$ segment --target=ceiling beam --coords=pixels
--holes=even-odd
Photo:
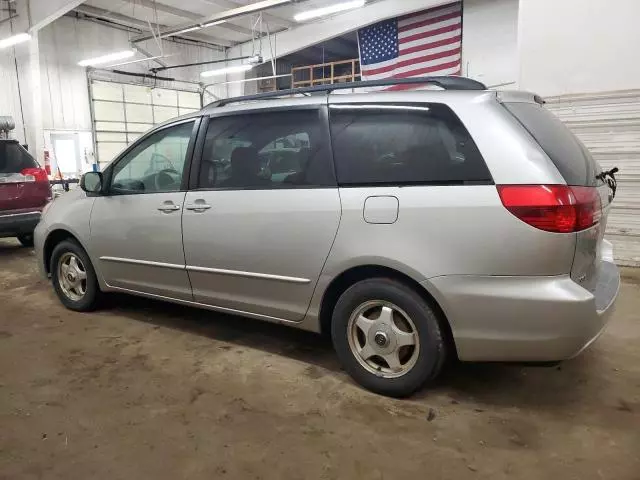
[[[20,2],[26,4],[27,15],[29,23],[29,32],[36,32],[81,4],[84,0],[27,0],[24,2]]]
[[[296,23],[284,18],[268,13],[262,12],[262,16],[264,21],[270,24],[278,26],[282,28],[290,28]],[[220,7],[228,9],[233,9],[238,7],[242,5],[236,1],[228,0],[202,0],[207,3],[219,6]]]
[[[256,13],[259,13],[267,9],[292,3],[294,0],[261,0],[254,3],[236,7],[222,12],[203,17],[198,21],[190,24],[172,27],[164,29],[160,32],[160,36],[164,37],[173,35],[190,28],[201,26],[207,24],[219,22],[225,22],[232,19]],[[154,36],[150,33],[144,33],[132,39],[134,43],[151,39]]]
[[[185,10],[180,9],[175,7],[151,0],[136,0],[132,5],[138,4],[147,8],[179,17],[191,20],[198,20],[201,16],[199,14]]]
[[[332,53],[335,56],[339,56],[347,58],[353,58],[357,57],[358,53],[357,45],[355,48],[340,42],[338,42],[334,39],[331,39],[317,45],[318,48],[323,48],[327,51]]]
[[[281,57],[344,34],[386,19],[416,12],[446,4],[449,0],[378,0],[374,2],[368,2],[364,7],[351,10],[333,16],[302,24],[299,24],[295,27],[275,34],[277,41],[277,50],[274,55]],[[253,48],[252,42],[248,41],[233,47],[228,53],[229,57],[250,56]],[[273,54],[268,50],[263,52],[263,61],[269,61]]]
[[[83,4],[75,8],[75,11],[83,14],[101,19],[113,21],[144,30],[148,30],[149,26],[146,21],[131,17],[118,13],[109,11],[101,8]],[[179,36],[185,39],[202,42],[215,44],[221,47],[229,47],[233,44],[229,41],[207,35],[188,33]],[[169,27],[160,24],[158,28],[165,29]]]
[[[135,0],[136,3],[148,8],[186,19],[191,20],[198,20],[202,18],[202,15],[190,11],[184,10],[151,0]],[[216,26],[219,28],[225,29],[246,35],[252,36],[252,30],[226,22]]]
[[[225,29],[231,31],[252,37],[253,36],[253,32],[252,30],[229,22],[227,22],[214,26],[217,28]]]

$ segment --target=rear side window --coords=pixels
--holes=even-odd
[[[23,170],[29,168],[37,168],[38,164],[33,158],[21,145],[16,142],[6,142],[0,141],[0,174],[12,174],[19,173]]]
[[[581,186],[592,186],[597,184],[596,175],[600,172],[600,168],[581,141],[554,115],[541,105],[533,103],[524,103],[508,102],[504,104],[508,111],[518,120],[537,142],[554,164],[564,178],[568,185]]]
[[[492,179],[487,167],[470,134],[449,107],[439,104],[401,105],[387,105],[335,105],[331,107],[331,131],[338,181],[341,186],[374,185],[392,185],[431,184],[438,185],[476,183],[491,183]]]

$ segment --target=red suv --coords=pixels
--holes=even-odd
[[[47,172],[41,168],[29,152],[15,140],[0,140],[0,237],[17,237],[24,246],[33,246],[33,232],[40,218],[42,209],[53,198]]]

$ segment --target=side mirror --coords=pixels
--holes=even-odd
[[[102,189],[103,178],[101,172],[87,172],[81,177],[80,182],[80,188],[84,191],[88,193],[97,194],[101,193]]]

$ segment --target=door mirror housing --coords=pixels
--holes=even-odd
[[[103,181],[103,177],[101,172],[88,172],[81,176],[80,184],[80,188],[87,193],[96,194],[100,194],[102,191]]]

